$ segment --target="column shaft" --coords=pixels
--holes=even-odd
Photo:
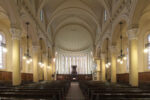
[[[129,58],[130,56],[129,60],[130,58],[130,64],[129,62],[130,66],[130,70],[129,79],[129,83],[133,86],[138,86],[138,59],[137,44],[137,40],[136,39],[132,39],[131,41],[130,39],[129,46],[129,55],[130,53]]]
[[[117,59],[115,54],[110,55],[112,56],[111,59],[111,81],[112,83],[116,83],[116,67]]]
[[[12,49],[12,59],[13,73],[12,77],[13,79],[13,85],[20,85],[21,83],[21,77],[20,64],[20,43],[19,39],[15,39],[15,37],[12,41],[13,44]]]
[[[101,69],[102,67],[101,72],[101,79],[104,83],[106,81],[106,77],[105,73],[106,75],[105,68],[105,59],[101,59],[102,63],[102,65]]]
[[[47,70],[47,66],[48,64],[47,53],[44,57],[44,80],[47,80],[47,73],[48,75]]]
[[[38,51],[39,47],[37,48],[38,47],[33,47],[34,52],[33,53],[33,80],[34,82],[38,82],[39,80],[39,70],[38,67],[39,69],[38,64]]]

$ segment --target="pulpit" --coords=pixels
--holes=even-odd
[[[72,80],[75,81],[77,80],[77,71],[76,70],[77,66],[75,65],[72,66],[72,70],[71,77],[72,75]]]

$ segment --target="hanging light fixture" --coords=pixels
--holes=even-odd
[[[40,43],[41,55],[39,63],[38,63],[42,69],[44,67],[44,63],[41,61],[43,60],[42,57],[42,38],[40,38]]]
[[[127,59],[125,55],[126,54],[123,54],[122,42],[123,36],[122,38],[121,25],[124,23],[120,22],[119,25],[120,23],[120,28],[121,36],[120,34],[121,45],[120,56],[118,56],[117,62],[121,64],[123,64],[123,60],[126,60]]]
[[[106,68],[109,68],[111,66],[111,62],[109,62],[108,53],[108,38],[106,39],[107,41],[107,56],[106,61],[107,59]]]
[[[26,60],[26,63],[29,64],[32,62],[32,58],[29,53],[29,41],[28,28],[29,22],[26,23],[27,29],[27,38],[26,36],[27,40],[27,52],[24,54],[23,59]]]

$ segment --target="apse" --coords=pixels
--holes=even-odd
[[[74,65],[78,66],[77,67],[77,73],[80,74],[91,74],[92,70],[92,57],[93,55],[91,54],[92,50],[92,44],[93,44],[90,32],[84,27],[80,25],[74,24],[70,24],[63,27],[56,33],[55,44],[56,47],[55,50],[58,53],[55,53],[56,61],[56,73],[59,74],[71,74],[72,70],[71,66]]]

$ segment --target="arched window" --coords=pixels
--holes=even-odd
[[[3,68],[5,68],[5,58],[4,47],[3,47],[6,43],[4,36],[1,34],[0,35],[0,45],[1,43],[0,48],[0,66],[1,70]]]
[[[108,11],[104,10],[104,21],[108,20],[107,19],[107,12]]]
[[[43,21],[43,10],[41,10],[40,13],[40,20]]]
[[[148,69],[150,69],[150,52],[148,52],[148,57],[147,55],[148,58],[147,59]],[[150,33],[147,37],[147,42],[150,43]],[[149,50],[147,51],[150,51],[150,48],[148,48]]]

